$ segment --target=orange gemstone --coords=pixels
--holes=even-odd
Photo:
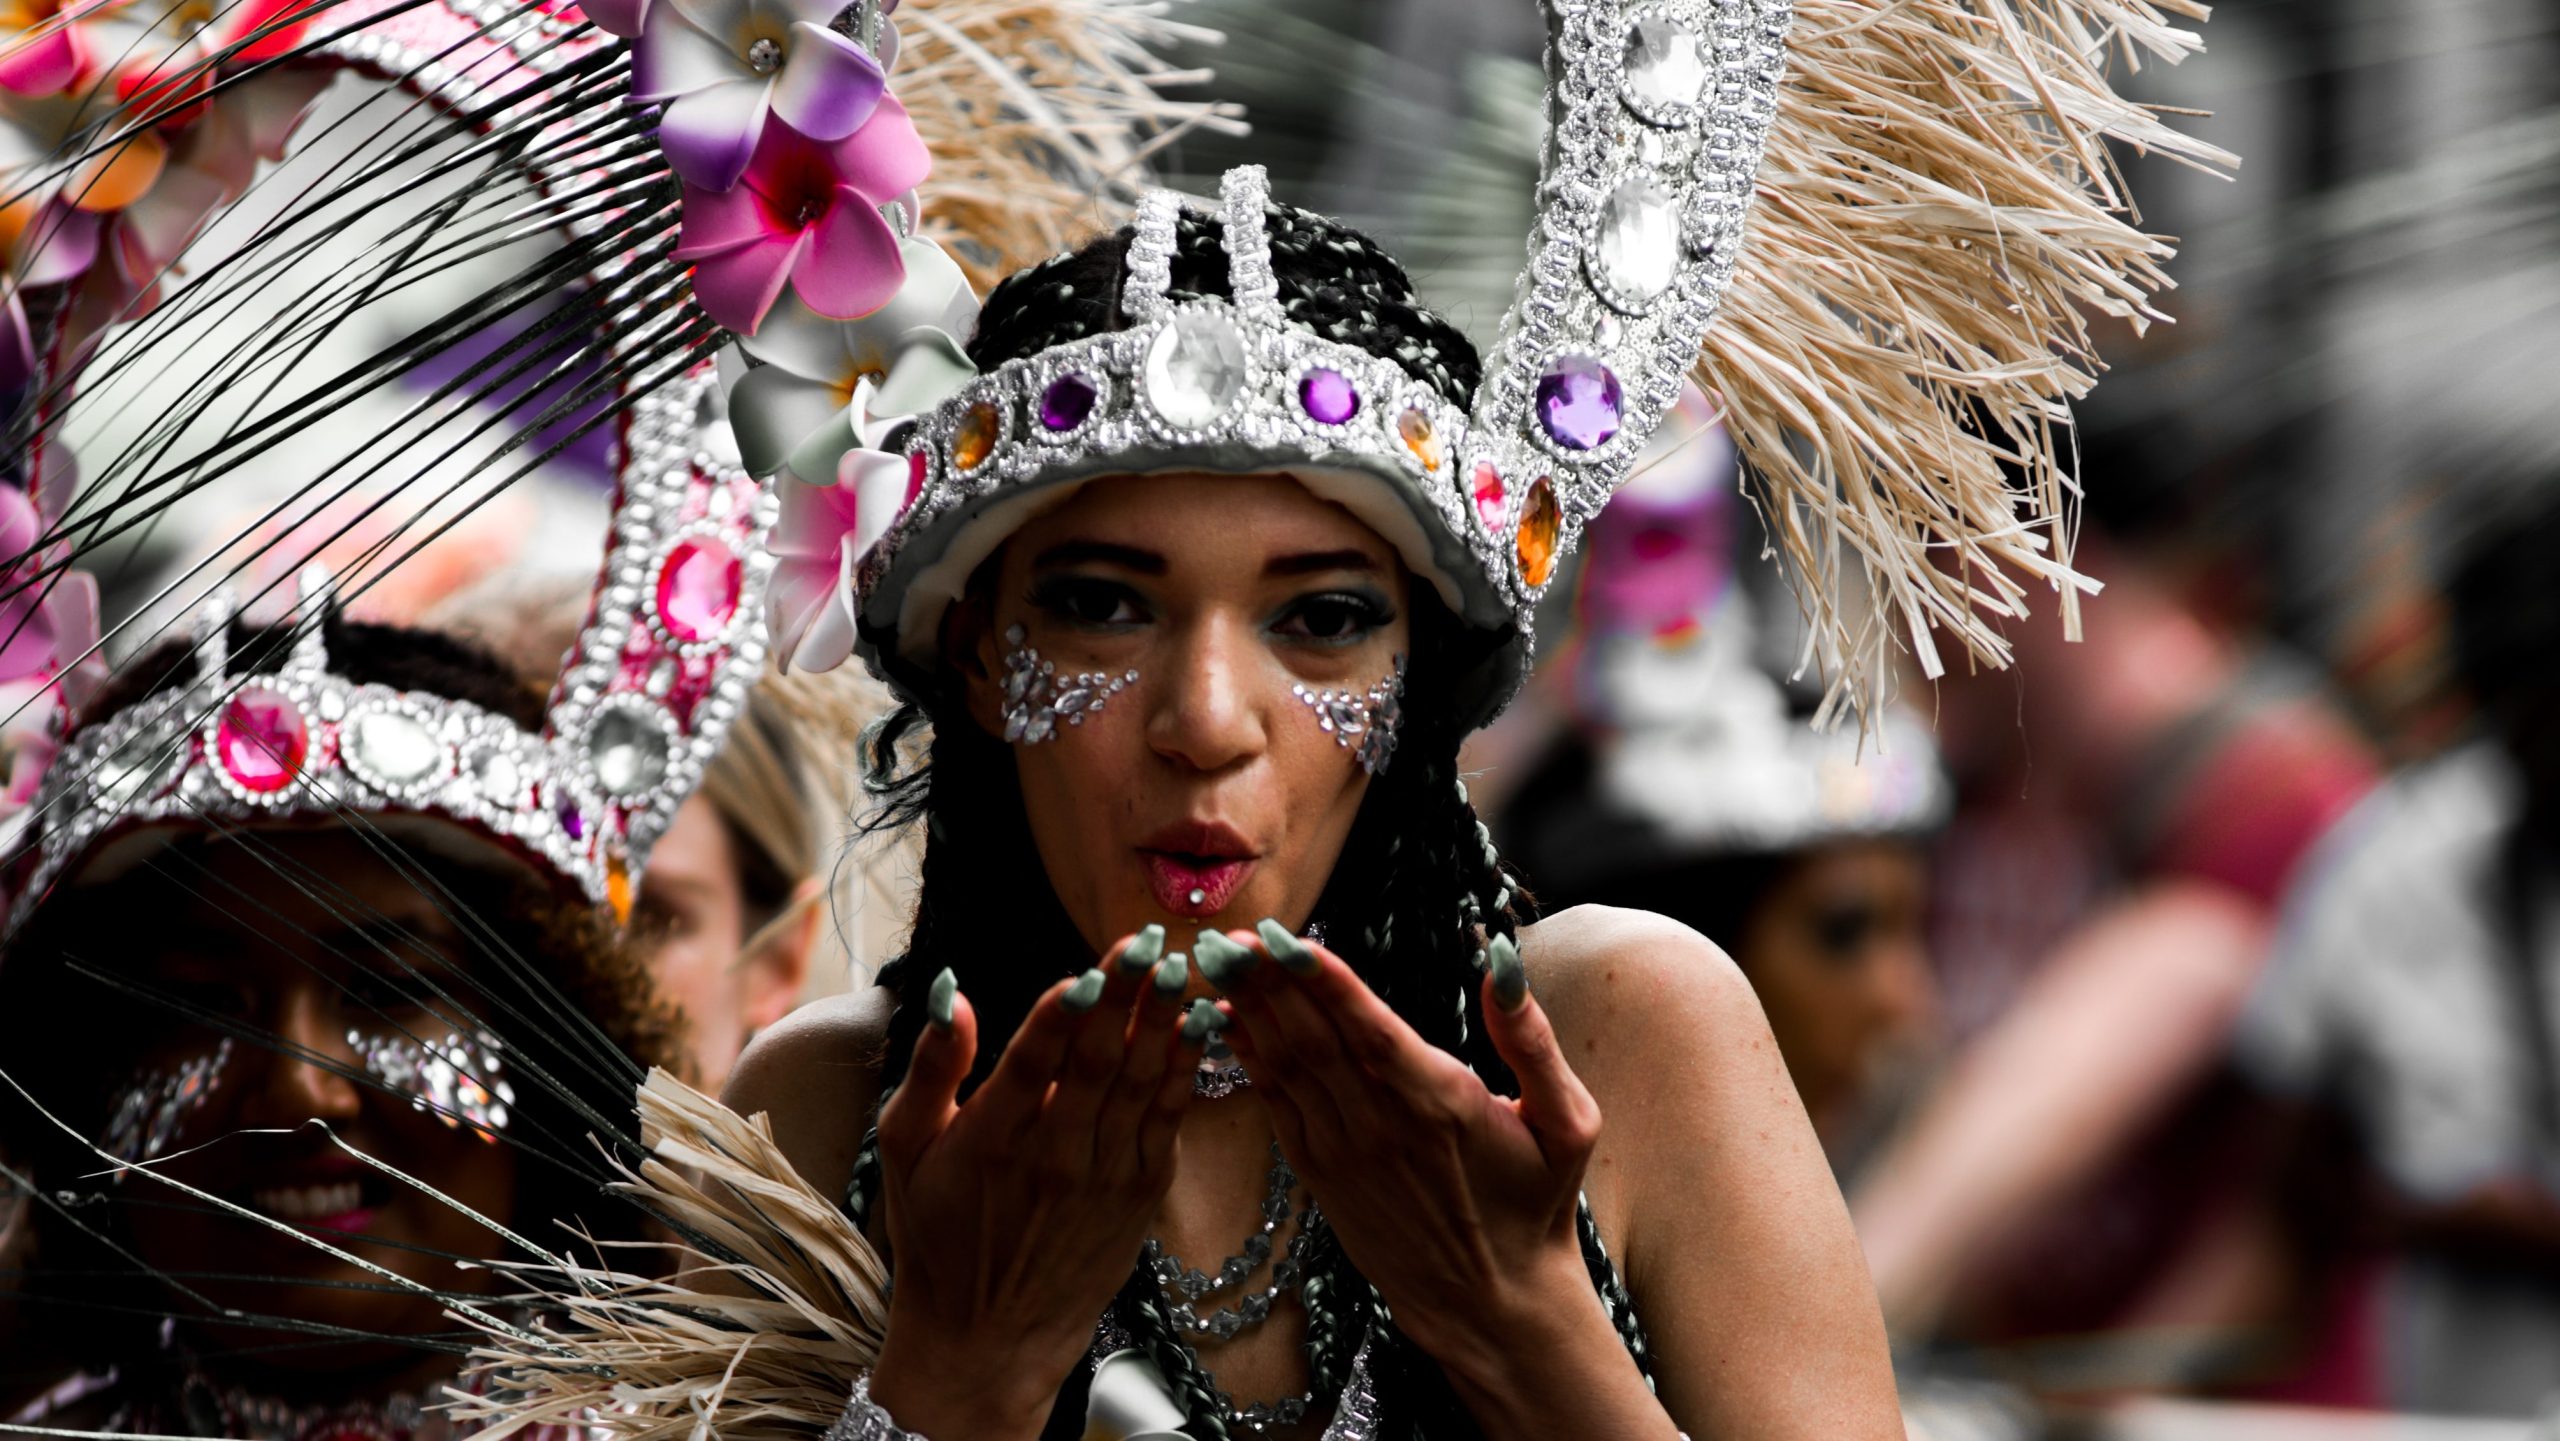
[[[1428,415],[1418,408],[1408,408],[1400,414],[1397,423],[1399,437],[1412,455],[1429,471],[1439,471],[1445,460],[1444,447]]]
[[[1557,558],[1561,518],[1550,479],[1542,477],[1533,486],[1525,499],[1516,540],[1516,548],[1521,575],[1526,584],[1533,587],[1545,585],[1552,576]]]
[[[1000,425],[1000,415],[992,404],[982,401],[971,404],[964,412],[954,434],[951,450],[954,467],[964,472],[974,470],[986,462],[997,443]]]
[[[606,862],[606,885],[607,899],[618,924],[628,924],[633,904],[633,890],[627,864],[619,853],[609,853]]]

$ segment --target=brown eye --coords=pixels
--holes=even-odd
[[[1031,598],[1033,604],[1046,613],[1069,624],[1092,627],[1131,625],[1146,619],[1139,597],[1126,585],[1091,577],[1059,576],[1045,580],[1034,588]]]
[[[1307,596],[1291,604],[1275,628],[1284,636],[1339,646],[1358,642],[1392,619],[1392,612],[1378,599],[1348,591]]]

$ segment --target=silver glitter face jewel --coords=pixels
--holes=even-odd
[[[1398,655],[1391,676],[1364,692],[1341,690],[1313,691],[1302,685],[1293,687],[1293,694],[1308,706],[1321,728],[1334,736],[1341,747],[1354,750],[1358,764],[1371,775],[1381,772],[1391,760],[1402,718],[1401,706],[1406,664],[1405,657]]]
[[[1136,682],[1140,674],[1132,668],[1116,676],[1094,673],[1061,676],[1028,645],[1026,629],[1016,624],[1004,633],[1009,648],[1003,659],[1004,739],[1013,744],[1037,744],[1053,738],[1061,726],[1080,726],[1088,716],[1099,712],[1110,698]]]
[[[140,1074],[118,1097],[101,1141],[101,1147],[121,1161],[139,1165],[164,1155],[190,1119],[207,1105],[233,1055],[233,1041],[226,1036],[207,1054]]]
[[[493,1141],[508,1125],[516,1093],[503,1075],[504,1063],[498,1039],[484,1032],[470,1038],[454,1032],[433,1043],[407,1034],[378,1035],[350,1029],[345,1036],[364,1070],[393,1090],[411,1095],[416,1109],[433,1111],[448,1128],[468,1128],[484,1141]]]

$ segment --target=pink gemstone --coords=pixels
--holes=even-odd
[[[297,706],[282,694],[261,685],[243,689],[225,705],[216,728],[216,749],[221,764],[233,780],[251,793],[271,793],[287,786],[299,775],[309,752],[309,728]]]
[[[928,472],[928,460],[925,453],[921,450],[908,453],[909,477],[901,509],[912,507],[924,488]]]
[[[690,537],[678,543],[669,553],[661,569],[656,592],[657,610],[669,633],[681,642],[698,642],[721,635],[735,614],[741,597],[743,567],[737,556],[718,538]]]
[[[1479,461],[1474,468],[1472,497],[1480,521],[1490,531],[1499,532],[1504,521],[1507,496],[1506,488],[1495,465],[1489,461]]]

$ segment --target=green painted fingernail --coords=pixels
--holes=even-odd
[[[1184,953],[1177,952],[1169,954],[1155,967],[1153,983],[1159,995],[1168,1000],[1179,997],[1187,988],[1189,976],[1189,961]]]
[[[1084,972],[1063,995],[1062,1004],[1071,1011],[1082,1012],[1089,1010],[1099,1001],[1105,988],[1106,980],[1104,973],[1097,967]]]
[[[1120,964],[1123,969],[1133,974],[1146,971],[1153,967],[1164,954],[1165,932],[1161,925],[1151,923],[1140,930],[1121,954]]]
[[[1318,968],[1318,961],[1313,952],[1292,933],[1273,919],[1265,918],[1258,923],[1257,931],[1271,955],[1285,968],[1298,975],[1313,974]]]
[[[950,968],[943,968],[930,985],[927,1000],[927,1010],[930,1020],[936,1025],[947,1029],[953,1025],[958,988],[955,974]]]
[[[1257,958],[1254,952],[1235,943],[1222,933],[1212,930],[1202,930],[1195,937],[1193,955],[1212,984],[1225,989],[1242,980],[1252,969]]]
[[[1518,1010],[1528,995],[1528,979],[1525,968],[1515,944],[1506,936],[1496,935],[1488,946],[1490,968],[1496,1000],[1505,1011]]]
[[[1205,997],[1195,1000],[1181,1027],[1182,1039],[1187,1042],[1197,1042],[1223,1028],[1226,1021],[1213,1002]]]

